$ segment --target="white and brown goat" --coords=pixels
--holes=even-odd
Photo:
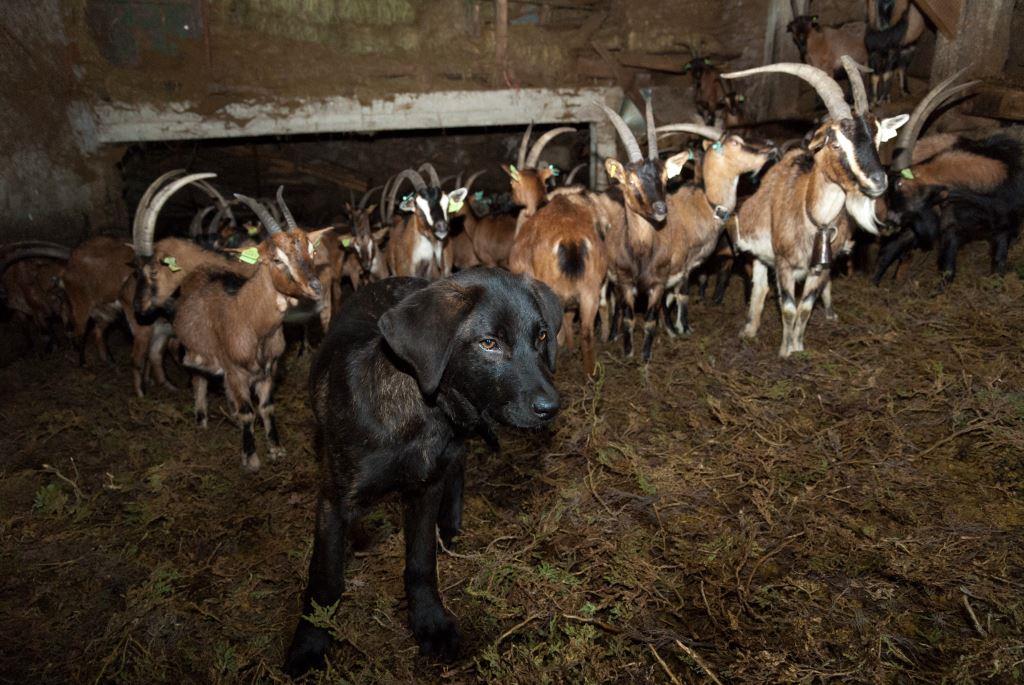
[[[449,212],[461,205],[466,199],[466,188],[458,188],[449,193],[442,189],[437,174],[432,165],[424,164],[419,168],[427,171],[432,180],[429,186],[418,171],[411,169],[402,170],[391,183],[387,200],[387,217],[393,217],[395,199],[397,192],[405,180],[410,180],[415,190],[401,202],[400,209],[410,213],[408,217],[395,223],[390,229],[391,233],[386,254],[386,263],[391,276],[415,276],[433,280],[450,275],[453,263],[449,227]]]
[[[722,75],[731,78],[776,72],[792,74],[810,83],[825,103],[831,118],[816,130],[807,149],[792,150],[763,176],[759,189],[740,209],[733,244],[755,257],[752,292],[747,323],[742,332],[743,337],[756,337],[768,288],[768,267],[775,267],[783,327],[780,357],[804,350],[804,332],[818,294],[830,310],[829,276],[832,253],[842,250],[848,241],[840,220],[844,209],[864,230],[878,234],[873,201],[885,193],[889,180],[877,153],[879,144],[896,136],[897,129],[908,121],[907,115],[878,120],[870,112],[859,67],[847,58],[845,64],[854,94],[855,112],[846,102],[839,84],[827,73],[810,65],[783,63]],[[803,282],[802,292],[798,301],[797,284]]]

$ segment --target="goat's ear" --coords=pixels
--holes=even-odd
[[[545,166],[537,171],[537,175],[543,185],[545,183],[552,177],[555,176],[555,171],[549,167],[551,166]]]
[[[520,174],[518,169],[513,165],[505,164],[501,164],[501,168],[510,177],[513,182],[518,182],[520,179]]]
[[[884,119],[879,122],[880,139],[882,143],[897,137],[897,130],[909,121],[909,115],[903,114],[897,116]]]
[[[365,215],[367,216],[371,216],[377,207],[376,203],[369,205],[364,211]]]
[[[468,194],[468,189],[464,187],[453,190],[447,195],[450,203],[460,204],[464,202]]]
[[[674,178],[680,174],[685,166],[693,156],[689,150],[685,150],[672,156],[665,160],[664,166],[666,179],[670,179]]]
[[[352,205],[348,202],[344,202],[343,204],[344,210],[345,208],[346,213],[350,215],[353,214],[353,210]]]
[[[399,210],[403,212],[413,212],[415,208],[414,200],[415,196],[411,194],[402,199],[399,206]]]
[[[324,228],[312,231],[308,231],[306,235],[309,242],[315,245],[320,243],[326,235],[328,233],[334,231],[334,226],[329,226]]]
[[[605,161],[605,168],[608,176],[622,184],[626,184],[626,171],[622,164],[617,160],[613,158],[607,158]]]
[[[426,287],[408,296],[383,314],[378,321],[378,328],[389,347],[412,368],[423,396],[432,396],[437,390],[456,343],[458,330],[470,308],[468,292],[450,281],[441,281]]]
[[[387,235],[388,231],[388,227],[383,227],[372,233],[373,240],[376,242],[380,242]]]
[[[536,297],[540,307],[541,316],[547,329],[547,338],[545,352],[545,359],[550,370],[554,372],[556,367],[557,351],[558,346],[557,339],[563,320],[564,309],[560,299],[551,288],[542,282],[530,278],[530,288]]]

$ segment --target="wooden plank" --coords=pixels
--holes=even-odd
[[[1024,121],[1024,90],[1008,88],[992,88],[979,93],[972,99],[966,110],[968,114],[992,118],[1016,121]]]
[[[919,9],[931,20],[945,37],[951,40],[957,36],[957,29],[963,6],[963,0],[913,0]]]

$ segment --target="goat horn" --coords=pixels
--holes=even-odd
[[[390,216],[387,205],[387,198],[390,187],[395,177],[391,176],[384,183],[381,193],[381,199],[379,207],[380,216],[382,224],[387,224],[390,220]]]
[[[419,168],[419,172],[423,172],[425,168],[431,180],[432,187],[440,188],[442,184],[434,167],[430,162],[424,162]]]
[[[893,162],[893,170],[900,171],[911,166],[913,149],[928,117],[940,106],[955,95],[976,85],[979,81],[973,81],[950,88],[951,84],[963,76],[971,66],[968,66],[946,78],[929,91],[913,110],[909,120],[901,129],[895,144],[895,149],[899,151]]]
[[[530,136],[532,135],[532,129],[533,123],[531,122],[524,133],[520,143],[517,159],[517,166],[521,169],[526,169],[526,159]]]
[[[211,205],[197,211],[194,216],[190,225],[189,234],[192,239],[195,239],[204,233],[203,228],[204,222],[207,216],[213,211],[219,209],[215,206]]]
[[[854,102],[854,111],[860,115],[864,115],[870,111],[870,107],[865,86],[861,74],[864,73],[873,73],[873,70],[858,63],[854,59],[847,55],[841,56],[841,62],[849,80]]]
[[[716,141],[722,138],[724,132],[714,127],[697,124],[682,123],[662,126],[655,129],[657,133],[674,133],[678,132],[694,134]]]
[[[440,184],[442,187],[450,181],[454,179],[456,180],[456,187],[458,187],[458,183],[461,177],[461,173],[457,175],[449,175],[444,177],[440,180]]]
[[[645,112],[647,140],[649,149],[647,157],[651,160],[657,160],[659,156],[655,123],[653,114],[652,93],[651,88],[645,88],[640,92],[645,102]]]
[[[289,230],[294,230],[298,228],[294,218],[283,198],[283,185],[280,185],[277,191],[276,196],[277,203],[282,213],[284,219]]]
[[[366,191],[361,197],[357,206],[359,210],[364,210],[369,199],[375,191],[381,190],[386,186],[382,185],[379,185],[371,188]]]
[[[598,102],[609,118],[626,148],[630,163],[639,163],[643,161],[643,156],[639,145],[635,137],[628,126],[618,114],[603,103]]]
[[[394,177],[394,180],[390,188],[390,192],[388,200],[389,212],[388,210],[389,218],[393,216],[394,211],[395,195],[405,179],[409,179],[417,192],[421,192],[425,191],[427,187],[423,179],[418,172],[410,168],[402,171]]]
[[[228,202],[224,198],[212,185],[204,181],[199,181],[194,184],[203,190],[215,200],[220,208],[227,213],[232,225],[238,225]]]
[[[467,189],[467,196],[468,196],[476,179],[487,172],[487,169],[482,169],[472,174],[469,178],[468,178],[464,187]],[[460,184],[458,187],[462,187]]]
[[[826,106],[831,117],[836,121],[853,117],[851,109],[846,102],[842,89],[834,79],[821,69],[803,63],[777,63],[745,70],[722,74],[722,78],[731,79],[766,73],[785,73],[796,76],[808,82],[816,91]]]
[[[268,209],[257,200],[237,193],[234,196],[249,207],[256,215],[263,224],[269,234],[274,234],[282,232],[280,225]]]
[[[155,231],[157,217],[162,207],[170,197],[181,188],[196,181],[217,177],[214,173],[207,172],[188,175],[173,181],[160,190],[145,208],[137,229],[133,233],[133,242],[137,256],[149,258],[153,252],[153,239]]]
[[[141,226],[141,220],[153,196],[162,185],[171,178],[185,173],[185,169],[174,169],[163,174],[151,183],[143,194],[138,204],[133,222],[133,235],[137,234]]]
[[[532,146],[525,160],[525,166],[522,168],[531,169],[535,168],[544,149],[553,138],[561,134],[570,132],[575,133],[576,129],[572,127],[559,127],[544,133]]]
[[[0,278],[2,278],[8,268],[18,261],[33,258],[51,258],[65,261],[69,259],[71,252],[70,248],[54,243],[48,243],[40,241],[33,241],[24,243],[15,243],[9,246],[3,258],[0,262]]]
[[[579,170],[588,165],[586,162],[577,165],[571,170],[564,181],[564,185],[568,186],[572,185],[573,181]]]

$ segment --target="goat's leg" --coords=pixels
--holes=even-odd
[[[649,363],[651,358],[653,343],[657,332],[660,316],[662,304],[663,287],[660,285],[656,285],[649,290],[647,308],[644,325],[645,336],[642,353],[643,363]]]
[[[453,618],[444,607],[438,590],[436,557],[437,549],[436,535],[439,511],[447,473],[421,489],[403,496],[404,514],[405,556],[404,585],[408,604],[409,625],[422,653],[450,660],[456,656],[460,637]]]
[[[588,376],[593,375],[596,366],[594,337],[595,321],[599,304],[599,291],[592,291],[581,292],[579,296],[580,344],[582,354],[584,371]]]
[[[724,297],[730,281],[735,264],[735,258],[721,258],[716,274],[715,289],[711,301],[712,305],[721,305],[724,301]]]
[[[1006,272],[1010,239],[1009,233],[1005,231],[1001,231],[992,240],[992,273],[999,276],[1004,276]]]
[[[633,333],[635,325],[635,315],[634,310],[636,293],[633,284],[628,284],[624,287],[620,288],[620,294],[622,301],[622,322],[623,348],[624,356],[628,358],[633,356]]]
[[[176,391],[177,387],[169,381],[166,375],[163,364],[166,349],[170,340],[173,336],[173,330],[169,324],[163,321],[159,321],[151,327],[153,332],[148,348],[149,365],[154,375],[155,381],[169,390]]]
[[[622,298],[618,295],[617,286],[613,284],[609,284],[610,292],[609,291],[610,305],[612,312],[610,329],[608,338],[606,342],[614,341],[618,336],[622,326],[623,310],[623,305]]]
[[[464,452],[460,447],[460,451],[448,470],[441,502],[438,521],[438,528],[442,543],[451,550],[454,537],[461,532],[463,505],[464,477]]]
[[[610,283],[606,282],[601,289],[601,297],[598,309],[601,322],[600,331],[600,337],[601,341],[606,343],[610,340],[611,320],[609,297]]]
[[[575,313],[572,310],[564,311],[562,327],[560,331],[561,336],[567,351],[572,352],[575,346],[573,326]]]
[[[689,288],[689,275],[687,272],[680,283],[676,298],[677,308],[677,315],[678,331],[680,335],[690,335],[693,331],[689,321],[689,307],[690,301]]]
[[[782,339],[779,355],[784,358],[788,358],[792,352],[796,351],[797,305],[795,293],[796,281],[794,273],[788,265],[780,262],[776,266],[776,278],[782,321]]]
[[[269,445],[268,455],[271,461],[275,461],[286,456],[286,449],[281,445],[274,411],[275,407],[272,396],[274,380],[274,365],[271,365],[267,375],[255,383],[256,394],[259,404],[258,410],[265,430]]]
[[[330,642],[330,635],[327,629],[314,625],[305,618],[314,613],[318,607],[327,608],[336,605],[340,600],[345,587],[344,578],[347,533],[351,518],[341,501],[332,501],[321,492],[317,506],[314,546],[309,568],[308,582],[304,593],[302,613],[287,653],[284,671],[293,677],[297,677],[309,670],[323,668],[325,654]]]
[[[832,283],[831,278],[828,278],[821,289],[821,298],[824,310],[825,319],[833,322],[838,320],[838,317],[833,308],[832,301],[831,285]],[[807,291],[807,289],[805,285],[805,295]]]
[[[251,380],[248,374],[242,370],[235,369],[225,372],[225,391],[233,412],[242,428],[242,468],[247,471],[254,472],[260,468],[261,462],[257,452],[253,428],[254,428],[255,415],[251,401]]]
[[[131,354],[132,360],[132,367],[133,385],[136,396],[142,398],[145,394],[145,384],[148,379],[147,364],[149,358],[147,353],[153,338],[153,326],[137,325],[130,314],[128,318],[133,337]]]
[[[768,293],[768,267],[758,259],[754,259],[751,283],[751,293],[746,324],[741,333],[741,337],[753,339],[757,334],[761,321],[764,306]]]
[[[905,230],[882,246],[879,252],[875,273],[872,280],[875,286],[879,285],[886,272],[895,260],[902,260],[906,253],[910,251],[916,241],[916,237],[913,231]]]
[[[206,428],[208,425],[208,407],[207,403],[208,393],[208,378],[204,375],[200,373],[194,373],[191,377],[194,395],[194,407],[196,424],[201,428]]]
[[[793,352],[804,352],[804,336],[807,324],[813,311],[815,300],[820,292],[824,300],[824,291],[829,290],[830,280],[830,273],[826,270],[819,274],[810,273],[806,278],[800,302],[797,308],[796,317],[791,346]]]
[[[939,266],[941,274],[940,291],[950,284],[951,284],[955,277],[957,253],[959,249],[959,239],[953,227],[947,223],[946,213],[943,214],[943,222],[945,224],[942,229],[940,245]]]

